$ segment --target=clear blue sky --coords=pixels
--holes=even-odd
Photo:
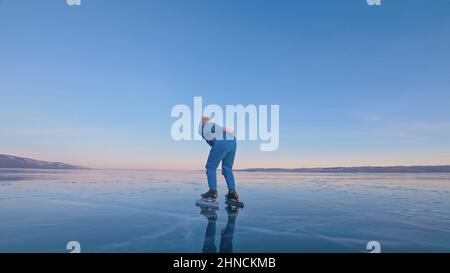
[[[384,0],[381,7],[369,7],[364,0],[331,1],[327,0],[291,1],[210,0],[150,1],[82,0],[81,7],[69,7],[64,0],[34,1],[0,0],[0,153],[4,153],[96,167],[129,168],[199,169],[203,167],[209,147],[201,142],[174,142],[169,134],[173,120],[169,112],[176,103],[192,105],[194,96],[202,96],[206,104],[280,104],[280,149],[275,152],[259,152],[259,142],[240,142],[236,167],[286,167],[417,164],[450,164],[450,0]]]

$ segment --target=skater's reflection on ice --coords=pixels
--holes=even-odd
[[[221,233],[221,236],[219,252],[222,253],[233,253],[233,245],[232,243],[234,234],[235,222],[239,212],[239,208],[236,208],[231,206],[227,206],[226,209],[228,216],[227,224]],[[217,253],[217,249],[215,243],[216,233],[216,229],[217,213],[216,209],[206,208],[201,208],[201,214],[207,218],[208,222],[205,234],[205,238],[203,246],[203,253]]]

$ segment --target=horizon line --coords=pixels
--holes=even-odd
[[[450,167],[450,164],[444,164],[442,165],[388,165],[380,166],[372,165],[350,166],[319,167],[297,167],[293,168],[273,167],[255,167],[234,169],[232,170],[236,171],[261,170],[284,170],[288,171],[297,170],[308,170],[331,169],[340,169],[363,168],[408,168],[431,167]],[[205,169],[168,169],[146,168],[93,168],[85,167],[82,169],[67,169],[45,168],[18,168],[0,167],[0,169],[19,169],[42,170],[62,170],[85,171],[205,171]],[[221,170],[219,167],[217,170]]]

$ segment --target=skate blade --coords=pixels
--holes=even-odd
[[[201,200],[202,199],[197,199],[196,202],[196,206],[203,208],[212,208],[217,209],[219,208],[219,204],[217,202]]]
[[[232,200],[226,200],[225,203],[232,206],[242,208],[244,208],[244,204],[245,203]]]

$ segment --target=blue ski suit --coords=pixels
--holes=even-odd
[[[199,133],[211,147],[211,148],[206,165],[206,172],[209,188],[212,190],[217,190],[217,176],[216,171],[221,161],[222,163],[222,174],[225,178],[229,190],[235,189],[235,181],[232,169],[235,157],[237,146],[237,144],[235,136],[225,132],[223,128],[214,123],[210,122],[211,123],[201,123],[199,129]]]

